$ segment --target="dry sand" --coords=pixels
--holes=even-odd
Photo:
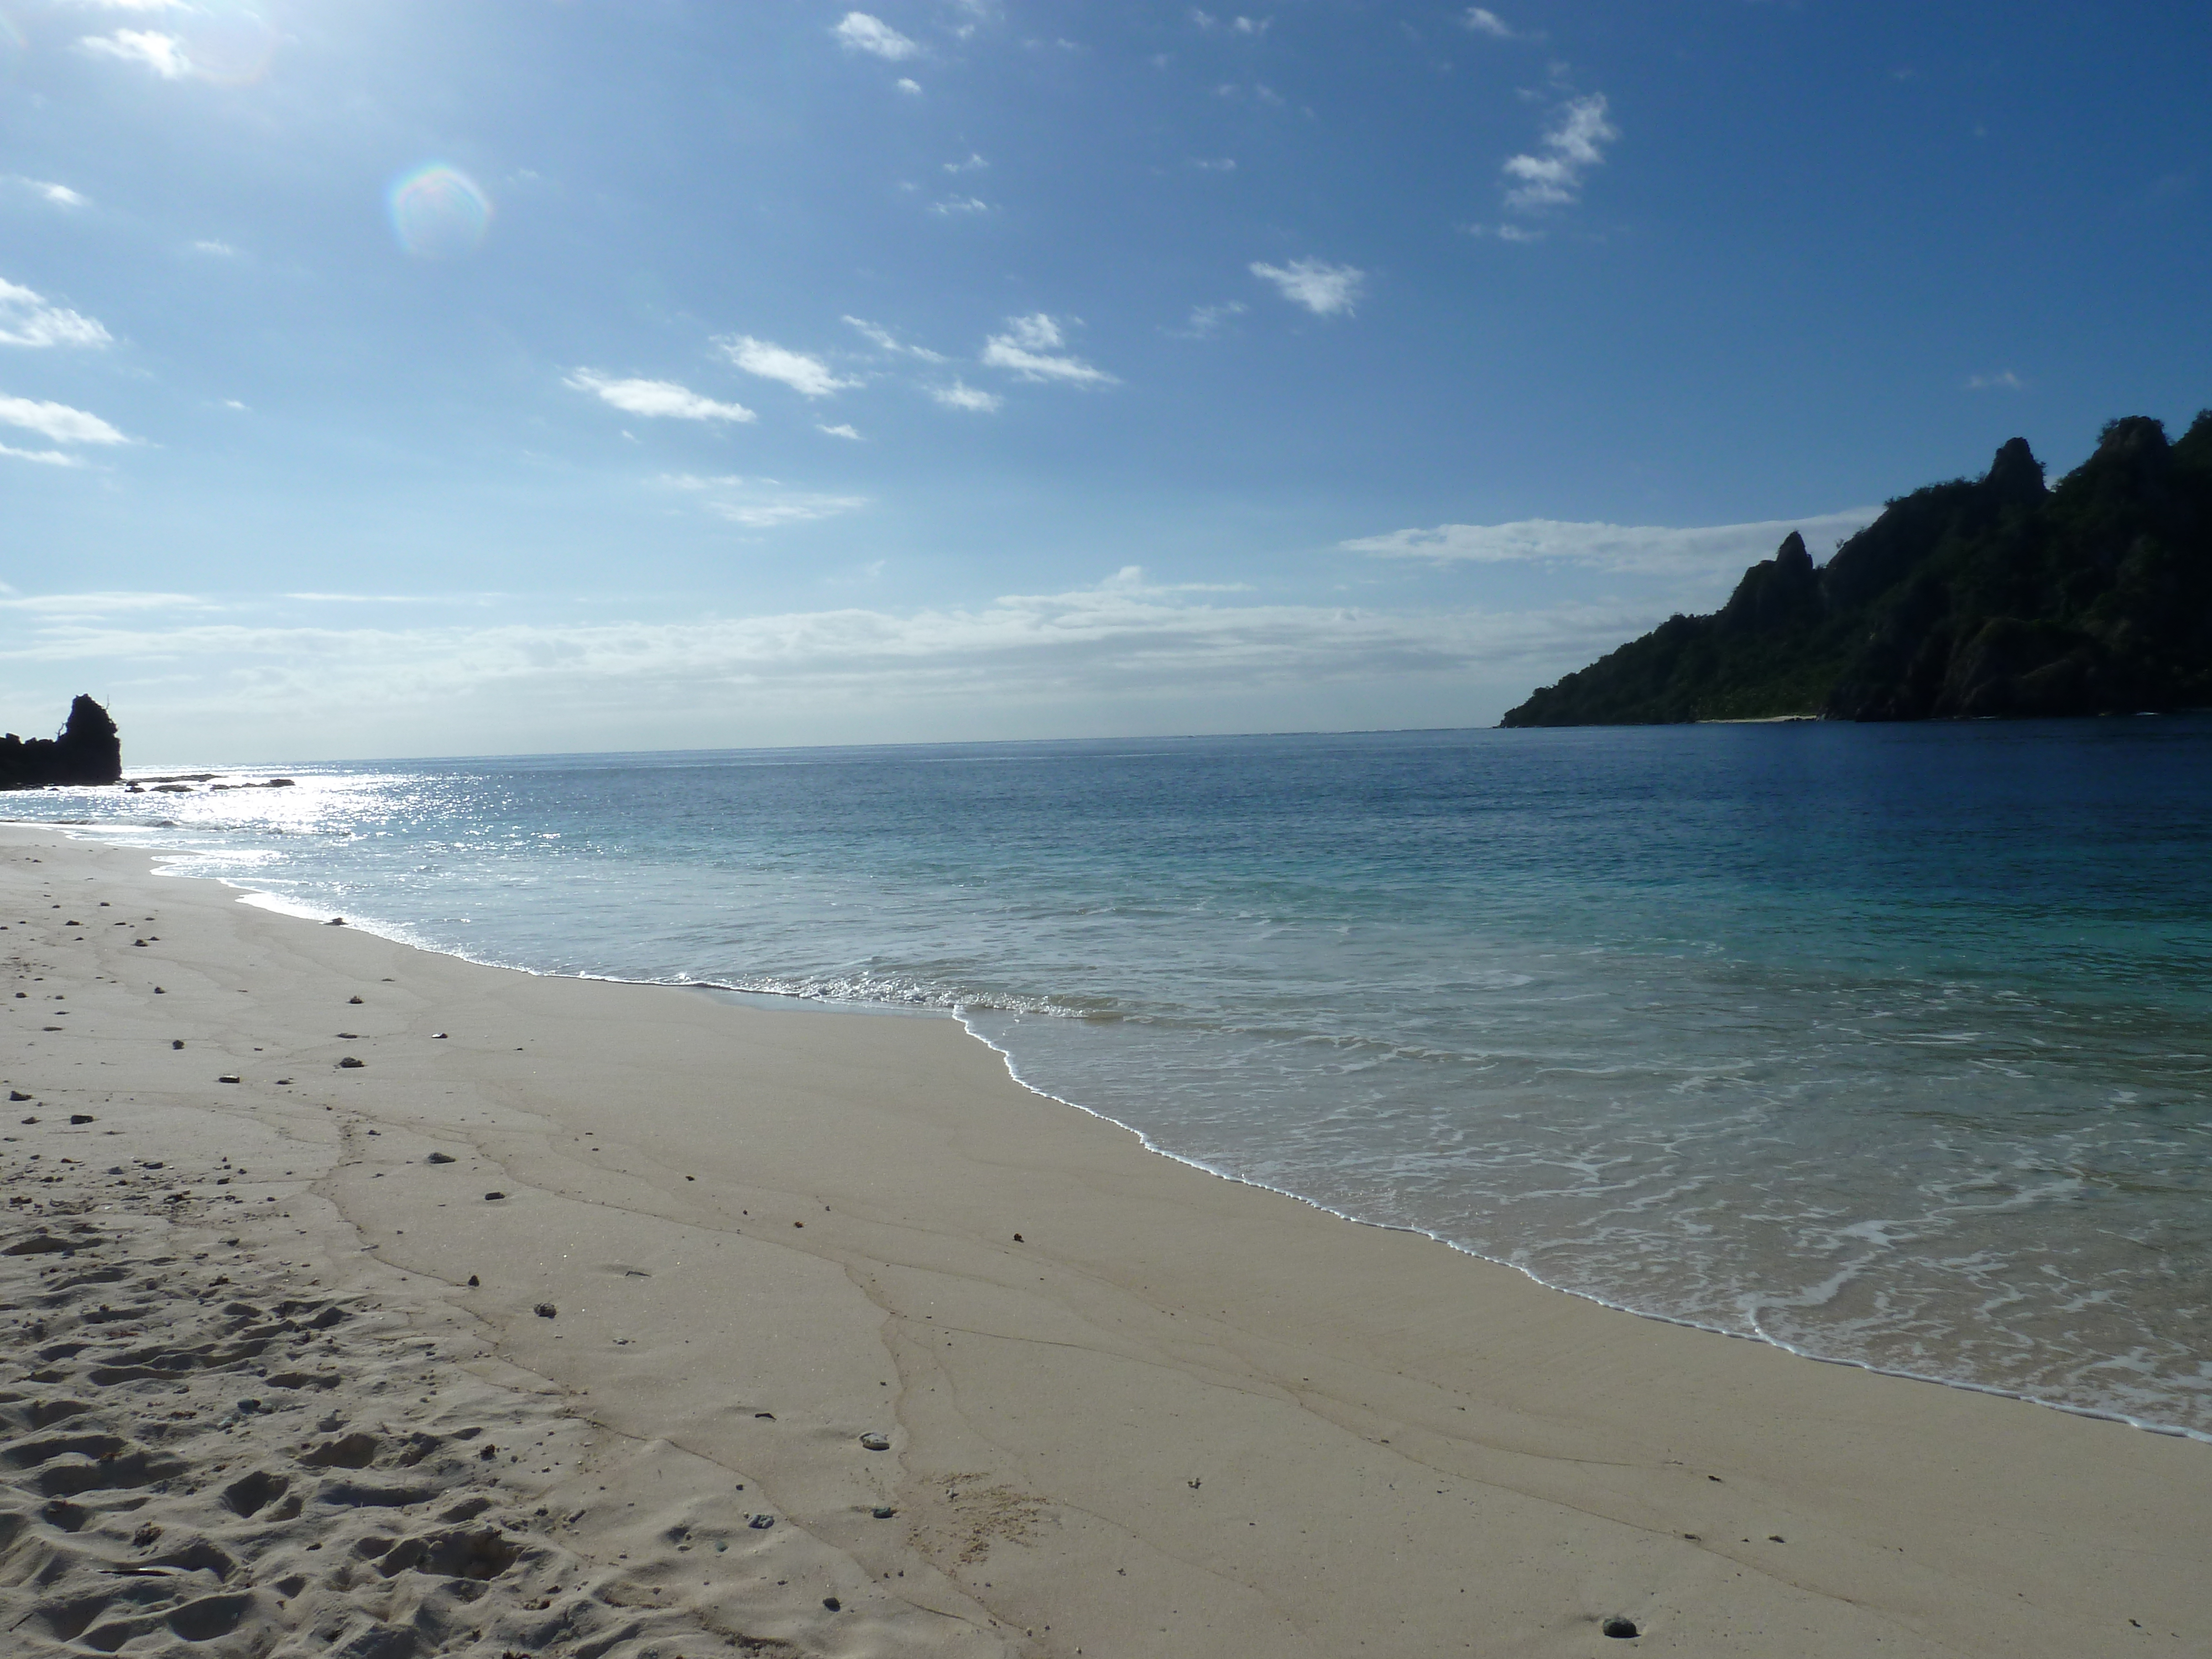
[[[2212,1448],[2008,1401],[1878,1376],[1601,1310],[1414,1237],[1360,1226],[1147,1153],[1127,1132],[1026,1092],[952,1021],[757,1011],[678,989],[532,979],[255,909],[216,884],[153,876],[143,855],[0,829],[0,1075],[16,1095],[0,1145],[0,1652],[341,1656],[1088,1655],[2136,1655],[2212,1651]]]

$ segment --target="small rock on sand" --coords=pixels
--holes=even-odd
[[[365,1067],[365,1062],[355,1056],[347,1056],[341,1059],[337,1063],[339,1069],[360,1069]]]
[[[348,1002],[349,1006],[362,1006],[364,1000],[357,994],[349,996]]]
[[[94,1115],[82,1113],[70,1114],[69,1121],[73,1125],[88,1124],[96,1121]]]
[[[505,1192],[495,1190],[485,1193],[484,1197],[487,1201],[493,1201],[502,1200],[507,1196]]]
[[[341,927],[346,925],[344,918],[341,916],[337,916],[329,919],[325,925],[336,927]]]
[[[547,1301],[536,1304],[533,1310],[537,1316],[551,1320],[558,1316],[556,1305]]]
[[[456,1161],[453,1156],[443,1152],[434,1151],[426,1157],[425,1163],[431,1164],[446,1164]]]
[[[887,1436],[876,1432],[868,1432],[860,1436],[860,1443],[864,1449],[872,1451],[882,1451],[890,1449],[890,1443]]]
[[[1601,1625],[1601,1633],[1607,1637],[1626,1639],[1638,1638],[1641,1633],[1635,1621],[1626,1617],[1615,1616],[1606,1619]]]

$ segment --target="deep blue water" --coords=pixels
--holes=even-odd
[[[1035,1086],[1135,1126],[1163,1150],[1369,1219],[1418,1228],[1603,1300],[1844,1358],[2211,1433],[2212,718],[2026,724],[1707,726],[641,755],[301,768],[297,789],[164,795],[59,791],[22,799],[21,815],[88,819],[93,834],[191,853],[185,867],[434,948],[526,968],[955,1009]]]

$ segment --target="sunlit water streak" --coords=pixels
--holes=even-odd
[[[1377,1222],[1419,1229],[1584,1295],[1838,1358],[2212,1432],[2207,1158],[2212,1142],[2212,720],[2035,725],[1682,728],[598,757],[297,769],[297,788],[161,796],[58,791],[19,799],[22,815],[86,819],[92,833],[192,853],[184,867],[436,949],[526,968],[956,1010],[1034,1086],[1132,1125],[1166,1152]]]

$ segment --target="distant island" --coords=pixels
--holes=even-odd
[[[27,789],[54,785],[99,785],[119,782],[122,772],[118,730],[106,709],[88,695],[75,697],[66,722],[58,738],[25,740],[11,732],[0,738],[0,789]]]
[[[2050,489],[2025,439],[2005,442],[1984,477],[1936,484],[1889,502],[1881,517],[1816,568],[1800,535],[1791,532],[1771,559],[1751,567],[1717,614],[1680,616],[1534,696],[1504,716],[1504,727],[1819,717],[1866,721],[2106,714],[2212,706],[2212,409],[2172,444],[2159,420],[2136,416],[2108,423],[2093,457]]]

